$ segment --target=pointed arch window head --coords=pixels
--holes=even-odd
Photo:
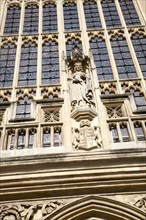
[[[101,22],[97,6],[97,2],[96,2],[93,0],[91,1],[86,1],[83,3],[85,16],[86,21],[87,29],[94,29],[101,28]]]
[[[115,0],[102,0],[101,3],[104,16],[107,28],[108,27],[117,27],[121,26],[120,18],[119,17],[115,3]]]
[[[19,5],[15,4],[16,5],[10,5],[7,9],[6,22],[5,20],[4,34],[18,34],[19,32],[20,19],[21,9]]]
[[[90,40],[90,47],[93,54],[95,65],[96,65],[97,73],[99,81],[107,80],[111,80],[113,79],[113,75],[110,62],[108,53],[106,45],[105,40],[101,38],[100,38],[95,37]]]
[[[58,84],[60,82],[59,65],[59,58],[58,43],[54,41],[50,40],[49,41],[44,43],[42,47],[42,83],[43,85],[48,84]]]
[[[26,5],[25,10],[24,20],[23,33],[27,34],[28,33],[36,33],[38,32],[38,28],[39,14],[39,8],[37,4],[33,4],[29,3],[31,4]]]
[[[137,77],[136,71],[134,65],[128,46],[126,39],[122,36],[121,36],[116,35],[111,38],[111,44],[115,60],[119,76],[120,79],[135,78]]]
[[[15,65],[16,49],[16,45],[14,43],[8,42],[8,43],[3,45],[0,50],[0,87],[11,87],[13,82],[14,69]]]
[[[37,45],[34,43],[30,41],[28,42],[27,42],[22,45],[21,52],[20,67],[19,71],[18,86],[25,86],[34,85],[36,84],[36,80],[37,64]]]
[[[135,25],[133,26],[140,25],[141,25],[141,22],[140,21],[133,2],[132,0],[119,0],[119,3],[124,17],[127,27],[128,25],[130,26]]]
[[[29,96],[25,96],[24,98],[19,100],[17,103],[16,113],[16,117],[17,119],[30,118],[31,116],[31,103],[32,101],[27,97]]]
[[[79,22],[78,15],[77,6],[75,2],[66,2],[66,4],[65,2],[63,6],[64,16],[64,25],[65,31],[74,31],[79,30]]]
[[[43,7],[43,32],[57,32],[57,10],[56,5],[57,4],[48,2],[44,4]]]

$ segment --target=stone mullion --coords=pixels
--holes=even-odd
[[[56,127],[52,126],[49,126],[51,139],[51,147],[54,147],[54,128]]]
[[[3,5],[1,1],[0,3],[0,28],[1,26],[0,31],[0,36],[4,35],[4,29],[6,18],[7,12],[7,4],[4,5],[5,2],[3,0]],[[6,10],[4,10],[5,8]]]
[[[26,128],[25,131],[25,149],[29,148],[28,147],[29,137],[29,128]]]
[[[142,15],[138,1],[138,0],[137,1],[133,0],[133,3],[135,7],[137,13],[140,21],[142,25],[144,25],[145,27],[146,23],[145,24],[146,21],[146,20],[145,20],[143,15]],[[146,16],[146,14],[144,15]],[[141,1],[142,0],[140,0],[140,1]],[[145,1],[146,0],[144,0],[144,1]],[[145,5],[146,7],[146,4]],[[145,8],[145,10],[146,10],[146,9]],[[145,18],[146,18],[146,17],[145,17]]]
[[[143,120],[141,121],[142,127],[144,134],[145,140],[146,138],[146,127],[144,121]]]
[[[17,147],[18,143],[18,128],[15,129],[14,143],[14,150],[16,150],[18,146]]]
[[[116,122],[116,126],[118,134],[119,140],[120,142],[124,142],[123,141],[121,133],[120,124],[119,122]]]

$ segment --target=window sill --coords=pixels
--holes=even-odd
[[[146,114],[146,109],[141,109],[143,110],[139,110],[133,111],[134,116],[136,114]]]
[[[17,118],[9,120],[10,123],[16,122],[20,122],[33,121],[36,119],[34,118]]]

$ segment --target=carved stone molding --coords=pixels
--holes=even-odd
[[[146,196],[136,201],[134,205],[135,206],[141,209],[146,212]]]

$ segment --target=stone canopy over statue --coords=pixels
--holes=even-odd
[[[89,59],[88,57],[84,57],[77,46],[75,46],[72,51],[72,55],[70,59],[67,59],[67,63],[70,74],[69,75],[69,82],[70,92],[70,96],[72,111],[75,109],[80,108],[90,107],[94,106],[93,95],[91,86],[91,82],[89,74]]]

